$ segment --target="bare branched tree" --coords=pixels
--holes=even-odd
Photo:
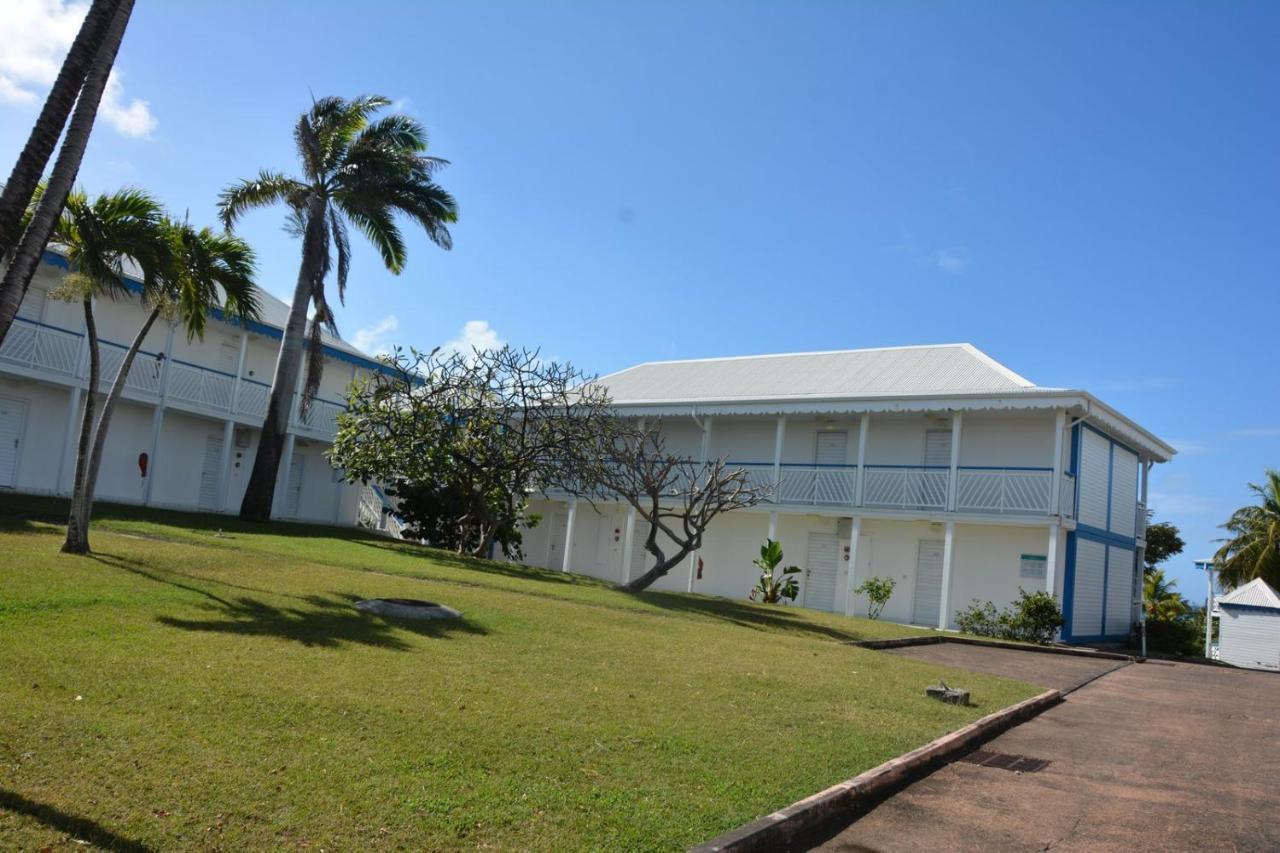
[[[753,507],[769,496],[769,487],[752,482],[747,470],[730,466],[723,458],[704,462],[667,450],[659,423],[643,430],[618,417],[598,433],[598,448],[582,466],[580,482],[561,484],[567,489],[594,499],[620,499],[631,505],[649,524],[649,533],[642,547],[655,557],[655,566],[626,585],[627,590],[636,591],[646,589],[702,546],[703,536],[711,521],[721,513]],[[661,533],[674,547],[669,555],[659,543]]]

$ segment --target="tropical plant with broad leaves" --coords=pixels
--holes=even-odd
[[[752,563],[760,569],[760,575],[749,596],[751,600],[767,604],[784,603],[784,600],[794,601],[799,592],[799,582],[795,576],[802,571],[798,566],[789,566],[777,571],[784,557],[780,541],[767,539],[760,549],[760,556]]]
[[[1170,621],[1181,618],[1191,611],[1190,605],[1176,589],[1177,579],[1167,579],[1162,569],[1152,569],[1144,574],[1144,605],[1147,619],[1153,621]]]
[[[1222,527],[1230,534],[1215,556],[1219,578],[1224,587],[1235,588],[1259,577],[1273,587],[1280,587],[1280,470],[1266,469],[1263,483],[1248,485],[1258,500],[1257,504],[1239,508]]]
[[[344,301],[350,263],[349,224],[355,227],[376,247],[387,270],[399,275],[406,263],[406,244],[396,218],[400,215],[420,227],[435,244],[446,249],[452,247],[448,225],[457,219],[456,201],[435,180],[435,174],[447,161],[427,155],[427,136],[421,124],[406,115],[374,116],[391,102],[382,96],[362,96],[351,99],[328,97],[316,101],[296,122],[294,139],[302,170],[298,178],[270,170],[226,188],[220,198],[220,216],[228,230],[252,208],[282,204],[287,206],[291,230],[302,238],[302,259],[272,384],[267,416],[240,514],[244,519],[269,520],[293,397],[305,349],[308,355],[301,405],[305,413],[318,390],[323,362],[322,328],[336,334],[335,317],[326,297],[325,282],[335,261],[338,301]],[[310,307],[314,312],[308,331],[306,318]]]

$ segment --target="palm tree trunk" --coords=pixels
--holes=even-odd
[[[0,192],[0,265],[19,240],[21,217],[34,192],[67,122],[107,26],[118,8],[119,0],[94,0],[64,61],[27,141],[8,179]]]
[[[18,244],[0,287],[0,343],[4,340],[33,277],[74,182],[88,142],[101,98],[133,8],[134,0],[118,0],[119,4],[106,30],[80,92],[72,118],[42,199]]]
[[[240,519],[270,521],[277,479],[303,356],[308,308],[314,291],[315,279],[324,268],[328,247],[325,240],[326,199],[314,193],[309,201],[302,260],[288,318],[283,335],[274,375],[268,408],[252,470],[240,510]]]
[[[80,501],[80,517],[78,521],[78,528],[88,549],[88,534],[97,479],[110,423],[115,406],[125,387],[128,374],[139,350],[160,312],[158,307],[152,310],[126,352],[118,372],[112,383],[92,433],[92,445],[82,487],[83,495]]]
[[[84,554],[90,551],[87,525],[87,513],[84,509],[84,488],[89,461],[96,396],[100,378],[100,362],[98,341],[91,297],[83,301],[90,361],[89,385],[85,400],[77,449],[77,459],[73,485],[73,491],[66,538],[61,549],[64,553]]]

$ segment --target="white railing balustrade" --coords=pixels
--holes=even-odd
[[[1064,472],[1062,477],[1059,510],[1061,515],[1067,518],[1074,518],[1075,504],[1075,480],[1072,474]]]
[[[1053,473],[1051,469],[960,467],[957,472],[957,511],[1023,514],[1047,514],[1050,509]]]
[[[949,469],[944,467],[923,466],[917,467],[868,465],[865,472],[864,495],[863,505],[884,508],[921,509],[941,510],[945,508],[948,489]]]
[[[300,399],[295,409],[295,423],[312,431],[329,436],[335,435],[337,428],[337,421],[340,414],[345,411],[345,406],[334,402],[314,398],[305,416],[301,411]]]
[[[131,390],[151,395],[158,395],[160,389],[163,360],[157,354],[140,350],[135,356],[125,383],[125,388]],[[105,340],[99,342],[101,390],[106,391],[114,381],[123,363],[128,348]]]
[[[32,369],[44,369],[75,377],[78,372],[82,335],[22,318],[17,316],[0,346],[0,359]]]
[[[1136,507],[1135,530],[1135,538],[1140,539],[1145,539],[1145,534],[1147,526],[1147,508],[1144,503],[1139,502]]]
[[[235,378],[229,374],[214,370],[200,367],[174,359],[170,366],[167,392],[169,397],[201,407],[229,411],[234,388]]]
[[[238,413],[265,419],[270,399],[270,386],[256,381],[242,378],[240,382],[239,394],[237,407]]]

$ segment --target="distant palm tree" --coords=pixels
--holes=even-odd
[[[308,364],[301,406],[305,412],[318,389],[323,365],[321,327],[336,333],[335,319],[325,296],[325,281],[331,265],[331,250],[336,249],[338,297],[344,300],[350,257],[347,222],[356,226],[379,250],[386,268],[397,275],[405,266],[406,248],[394,214],[401,213],[423,228],[433,242],[445,249],[452,247],[448,224],[457,221],[456,201],[434,181],[434,174],[446,161],[426,156],[426,130],[412,118],[396,113],[370,122],[371,116],[391,102],[382,96],[363,96],[348,100],[334,96],[321,99],[299,118],[293,133],[303,172],[300,178],[263,170],[257,178],[238,183],[224,190],[219,204],[223,223],[229,230],[248,209],[282,203],[288,207],[293,230],[303,238],[301,264],[273,378],[269,405],[253,467],[240,510],[241,518],[266,521],[270,515],[289,417],[306,341]],[[315,307],[309,334],[306,330],[308,307]]]
[[[1175,588],[1178,583],[1176,579],[1166,579],[1162,569],[1154,569],[1144,575],[1144,604],[1148,620],[1157,621],[1172,621],[1186,614],[1190,609],[1189,604]]]
[[[117,11],[119,0],[93,0],[53,84],[25,145],[0,193],[0,265],[17,242],[21,234],[19,223],[37,187],[75,104],[87,73],[94,60],[108,24]]]
[[[169,261],[161,207],[150,195],[138,189],[125,189],[90,200],[80,189],[68,194],[64,210],[55,223],[54,237],[67,251],[70,271],[58,293],[64,298],[82,302],[89,354],[89,386],[82,417],[67,535],[62,551],[81,554],[88,551],[86,485],[90,461],[96,399],[99,390],[101,358],[93,306],[94,298],[126,298],[130,295],[123,278],[125,259],[133,260],[143,271],[145,289],[155,289],[160,271]],[[45,200],[43,187],[32,199],[32,206],[38,210]]]
[[[1263,484],[1249,484],[1249,488],[1257,495],[1260,503],[1237,509],[1223,526],[1231,535],[1215,555],[1220,582],[1226,588],[1235,588],[1259,577],[1274,587],[1280,587],[1280,471],[1267,468]]]
[[[156,272],[142,290],[141,301],[148,312],[125,354],[92,433],[92,447],[83,483],[78,482],[80,516],[75,527],[83,540],[84,550],[88,550],[88,532],[97,479],[112,415],[125,386],[130,368],[154,322],[163,314],[170,315],[185,328],[189,340],[203,334],[207,316],[212,309],[221,308],[240,321],[257,318],[259,311],[256,289],[253,284],[255,261],[253,250],[241,238],[164,219],[159,236],[165,242],[155,252]]]
[[[96,118],[97,111],[134,5],[134,0],[116,0],[114,12],[101,31],[99,41],[75,101],[75,106],[60,149],[44,190],[37,197],[33,196],[20,231],[21,236],[11,254],[8,266],[0,283],[0,343],[4,340],[62,214],[73,185]]]

